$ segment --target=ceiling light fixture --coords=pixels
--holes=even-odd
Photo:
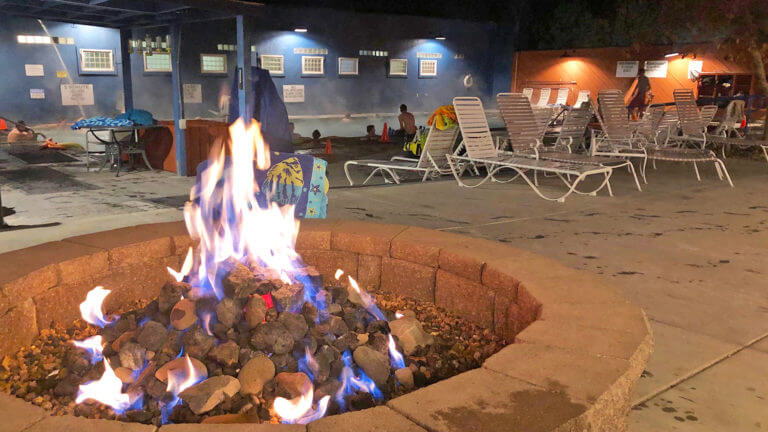
[[[665,58],[675,57],[673,56],[677,56],[680,54],[676,52],[674,53],[667,54],[666,53]]]
[[[434,38],[437,40],[446,40],[446,37],[442,36],[438,36]]]
[[[295,32],[305,33],[308,32],[308,29],[304,27],[298,27],[294,29],[294,33]]]

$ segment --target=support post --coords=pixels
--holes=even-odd
[[[121,61],[124,101],[124,109],[127,111],[133,109],[132,77],[131,70],[130,45],[130,39],[132,36],[132,32],[130,28],[120,28]]]
[[[248,53],[250,55],[250,47],[246,44],[244,15],[237,15],[236,18],[237,69],[238,89],[238,112],[240,117],[247,121],[251,118],[251,114],[248,109],[247,96],[247,89],[250,73],[251,61],[246,61]]]
[[[173,108],[175,156],[178,176],[187,176],[187,160],[186,155],[185,132],[182,128],[182,120],[184,116],[181,76],[180,50],[181,48],[181,29],[180,24],[173,24],[171,27],[171,57],[172,69],[171,73]]]

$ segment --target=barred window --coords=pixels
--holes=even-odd
[[[115,70],[112,50],[95,49],[80,49],[80,70],[83,72],[114,72]]]
[[[324,57],[320,56],[302,56],[302,75],[322,75],[324,72]]]
[[[269,71],[271,76],[281,76],[285,74],[284,65],[284,55],[260,55],[261,63],[261,67],[264,69]]]
[[[144,72],[171,72],[172,68],[171,63],[171,57],[170,53],[153,53],[143,52],[144,60]]]
[[[225,54],[200,54],[201,64],[201,73],[206,74],[223,74],[227,73],[227,58]]]
[[[437,60],[426,60],[422,59],[420,62],[420,70],[419,77],[433,77],[437,76]]]

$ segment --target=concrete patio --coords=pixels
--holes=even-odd
[[[613,283],[627,298],[645,309],[655,334],[655,351],[635,393],[636,405],[629,421],[631,431],[689,431],[768,430],[768,410],[764,409],[768,395],[768,269],[768,168],[765,163],[731,158],[727,161],[736,189],[716,180],[712,167],[702,167],[703,182],[697,182],[690,167],[663,164],[649,172],[649,183],[642,194],[633,189],[627,172],[616,172],[612,181],[616,196],[571,196],[564,204],[544,202],[522,183],[485,185],[473,190],[458,188],[453,180],[353,188],[334,188],[329,192],[329,217],[421,226],[500,241],[559,260],[566,265],[595,272]],[[144,223],[181,219],[180,207],[193,181],[164,173],[131,172],[116,179],[110,173],[86,174],[80,165],[50,167],[81,183],[58,192],[29,194],[14,184],[2,183],[3,205],[16,211],[6,222],[15,226],[60,223],[54,226],[13,230],[0,233],[0,252],[79,234]],[[332,185],[342,185],[337,165],[331,167]],[[552,179],[544,179],[545,188],[557,186]],[[2,169],[18,168],[6,160]]]

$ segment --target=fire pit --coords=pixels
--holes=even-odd
[[[268,423],[309,424],[308,430],[423,430],[622,430],[629,407],[628,396],[650,353],[652,341],[644,314],[592,275],[575,272],[543,258],[494,243],[417,228],[338,221],[307,222],[299,235],[292,208],[260,200],[252,160],[261,171],[270,168],[269,157],[256,125],[247,129],[240,121],[231,127],[232,147],[214,153],[200,175],[184,212],[187,235],[179,224],[147,225],[68,239],[0,256],[6,266],[0,276],[5,327],[0,332],[0,351],[6,390],[57,414],[74,413],[90,419],[53,415],[8,396],[0,400],[0,406],[13,430],[80,430],[102,417],[159,425],[170,423]],[[263,188],[294,188],[289,172],[271,172]],[[93,427],[144,430],[147,426],[113,422]],[[500,351],[504,340],[516,341]],[[161,431],[183,426],[161,426]]]

